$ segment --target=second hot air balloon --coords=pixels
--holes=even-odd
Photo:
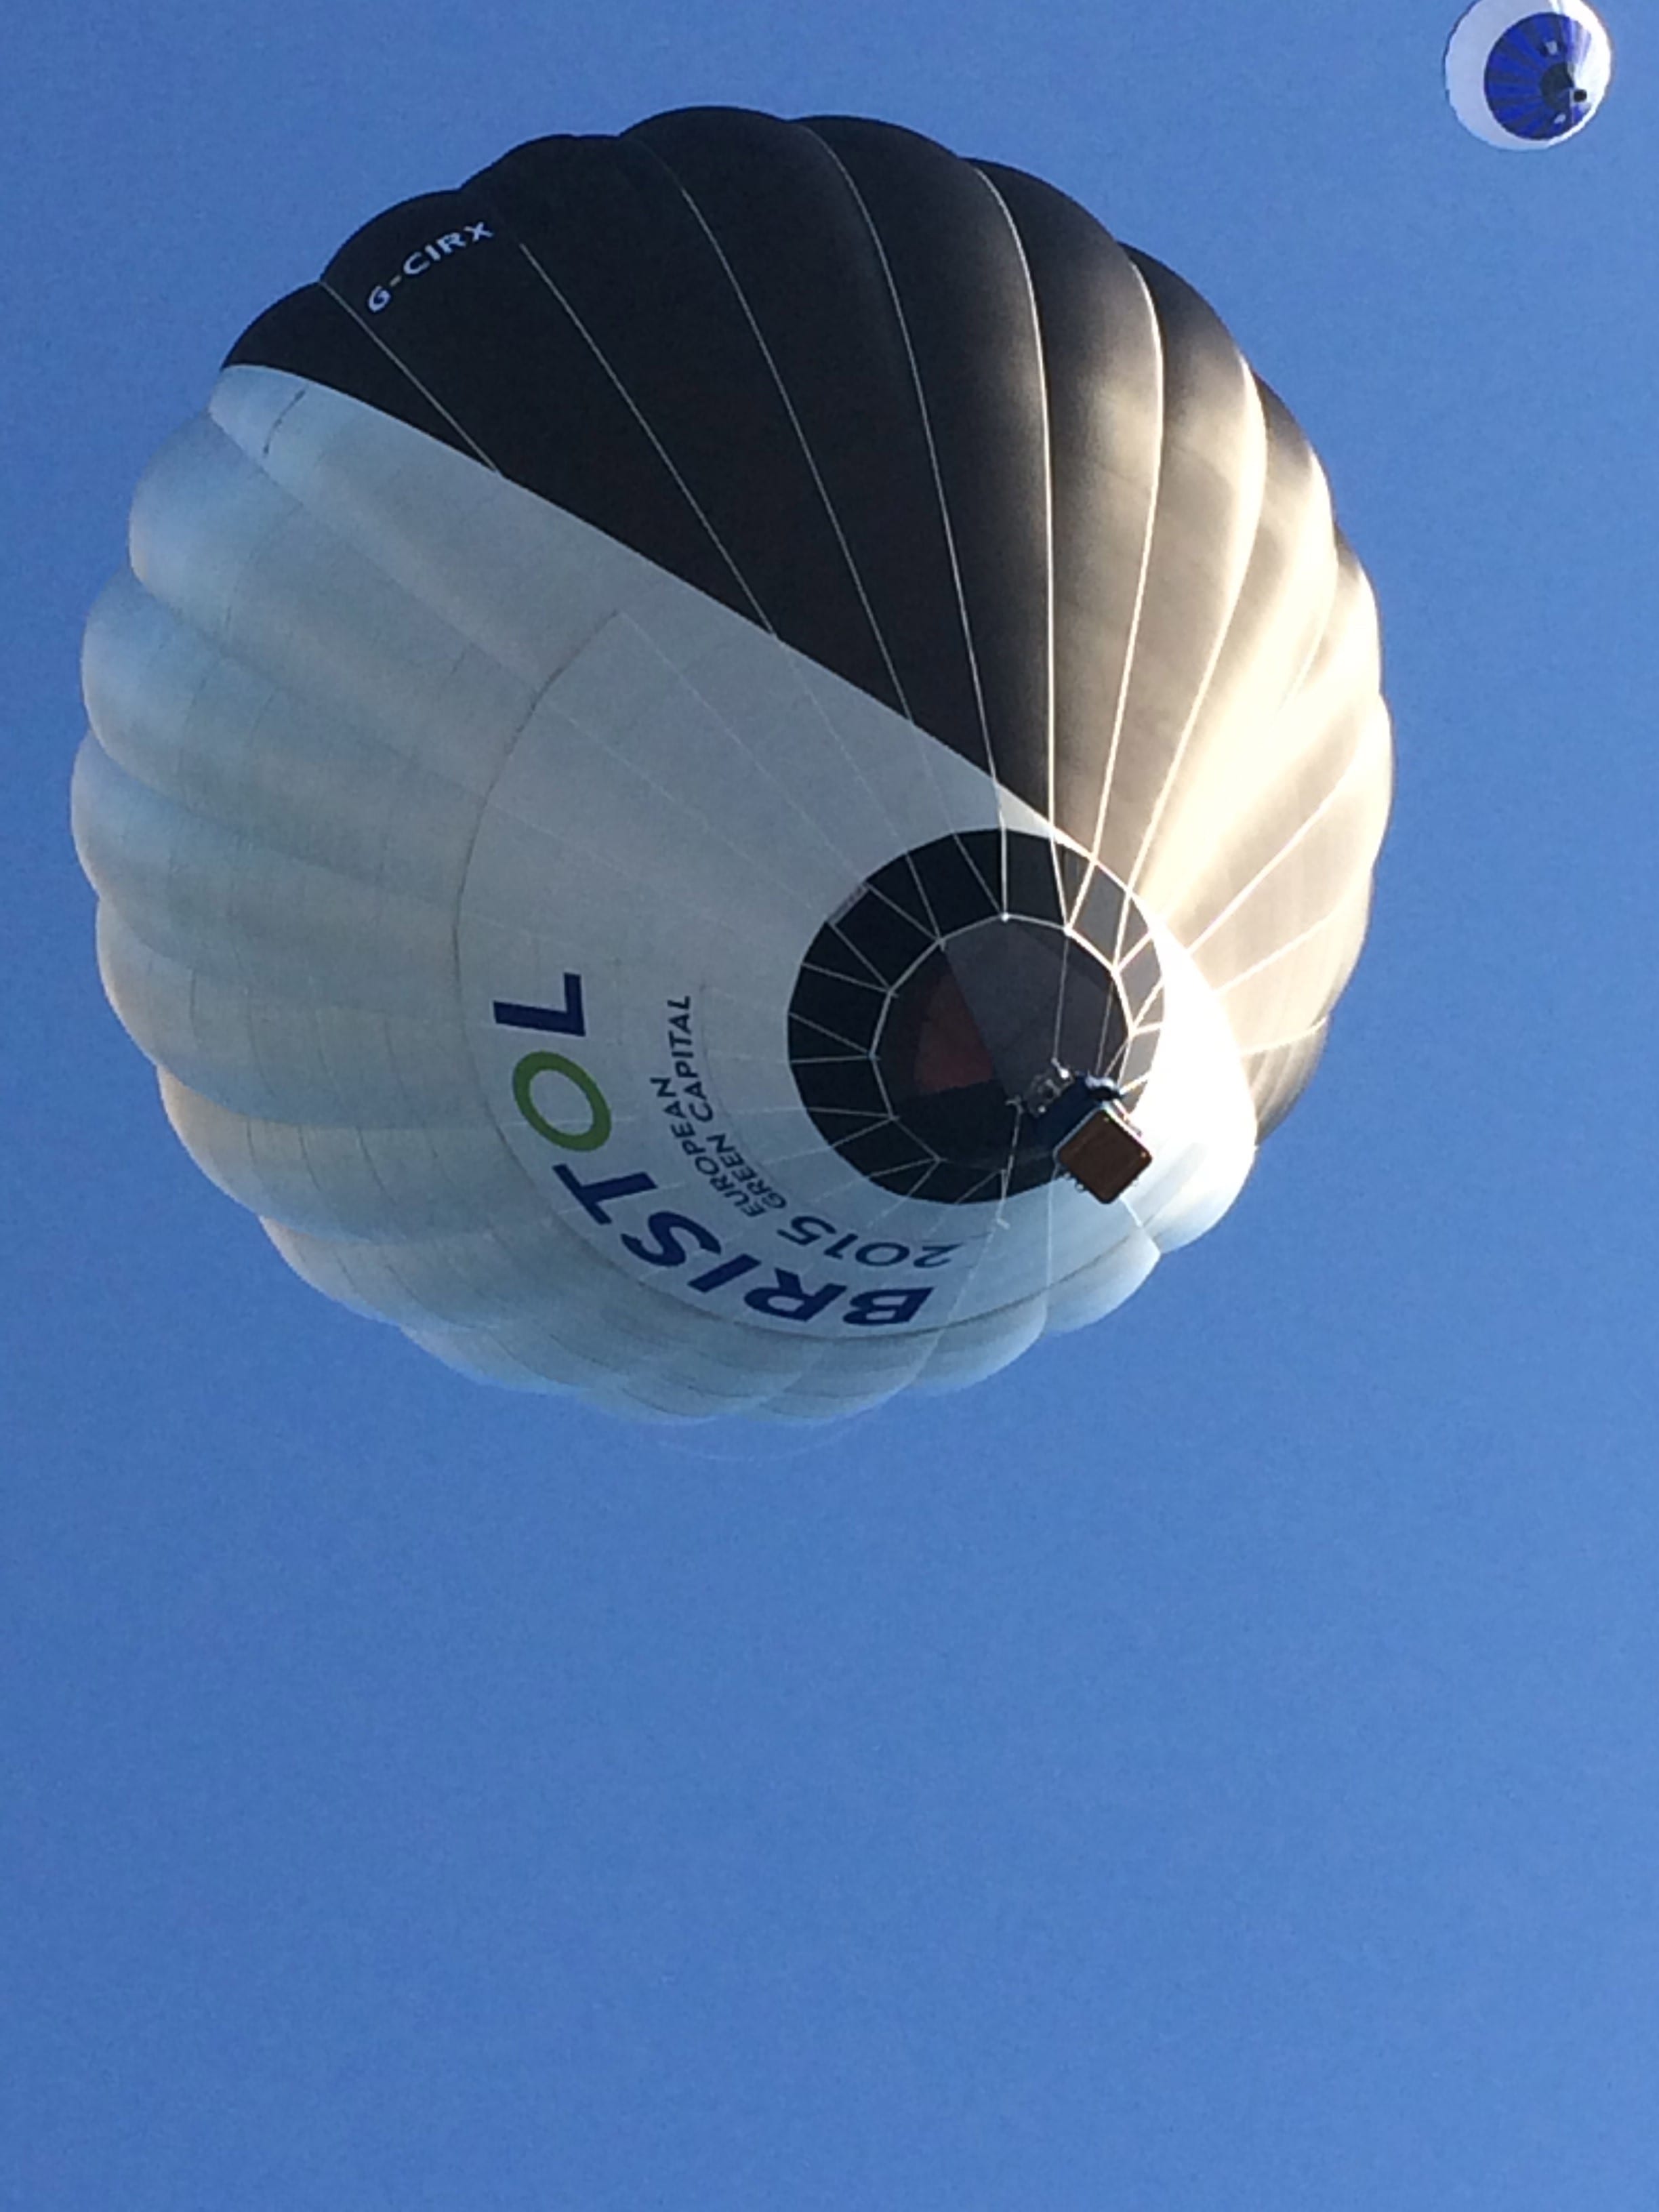
[[[1598,112],[1612,80],[1613,56],[1610,35],[1587,0],[1559,0],[1549,9],[1528,10],[1512,0],[1475,0],[1457,21],[1448,45],[1444,66],[1448,96],[1459,119],[1473,135],[1504,150],[1536,152],[1560,143],[1583,129]]]

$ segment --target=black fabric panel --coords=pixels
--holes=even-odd
[[[912,132],[842,118],[793,125],[736,111],[700,110],[659,117],[619,138],[548,138],[523,145],[459,189],[404,202],[358,231],[314,285],[259,318],[229,358],[283,368],[343,390],[480,459],[738,611],[914,720],[1043,812],[1049,811],[1049,499],[1044,376],[1027,258],[1000,198],[975,168]],[[1048,195],[1039,231],[1044,319],[1069,282],[1065,257],[1115,252],[1090,218]]]
[[[875,239],[841,163],[811,129],[743,111],[689,110],[655,118],[627,134],[663,160],[715,235],[787,397],[908,715],[932,732],[975,731],[979,716],[945,526],[905,337]],[[780,619],[779,629],[809,652],[805,639]],[[819,651],[826,664],[847,674],[845,661]],[[937,148],[927,149],[937,163],[953,161]],[[970,756],[984,765],[982,744]]]
[[[1054,865],[1053,848],[1024,835],[1006,840],[1005,880],[1005,903],[1008,912],[1053,922],[1060,921],[1059,879]]]
[[[426,399],[390,355],[345,306],[319,284],[312,284],[284,298],[263,313],[243,335],[228,357],[226,365],[249,364],[275,368],[327,384],[467,453],[473,451],[455,426]]]
[[[1030,283],[1018,238],[996,195],[975,167],[911,132],[858,118],[810,118],[805,125],[830,148],[852,178],[881,245],[915,359],[950,522],[995,779],[1046,815],[1048,811],[1049,564],[1044,377],[1036,337]]]
[[[901,975],[927,951],[934,939],[931,923],[914,922],[891,902],[890,871],[884,871],[877,896],[860,899],[833,928],[833,933],[851,949],[851,953],[885,981]]]
[[[763,348],[717,248],[671,171],[640,136],[615,141],[543,141],[513,153],[479,181],[501,217],[548,271],[673,465],[746,590],[741,610],[890,706],[900,704],[827,507]],[[616,514],[600,525],[654,557],[652,517]]]
[[[547,264],[548,221],[531,182],[553,169],[567,179],[572,203],[563,216],[579,252],[609,216],[605,236],[623,252],[633,234],[651,229],[638,209],[641,194],[665,198],[656,166],[610,138],[539,141],[481,174],[453,198],[456,210],[484,217],[494,236],[419,283],[408,284],[380,319],[385,339],[501,471],[747,616],[755,612],[742,580],[677,479],[672,461],[597,349],[610,338],[563,296],[562,271]],[[331,289],[363,291],[398,241],[419,202],[393,210],[351,241],[325,274]],[[644,289],[653,272],[635,263],[632,272]]]

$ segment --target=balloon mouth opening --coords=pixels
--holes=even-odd
[[[1024,1182],[1035,1172],[1051,1173],[1054,1146],[1045,1141],[1041,1122],[1054,1081],[1079,1075],[1109,1081],[1127,1040],[1127,1021],[1109,968],[1086,946],[1060,927],[1022,918],[998,918],[974,925],[932,949],[890,995],[878,1036],[875,1058],[883,1089],[896,1118],[949,1158]]]
[[[1588,91],[1575,83],[1571,70],[1565,62],[1556,62],[1545,70],[1540,81],[1539,94],[1547,105],[1565,109],[1575,104],[1584,104],[1588,99]]]
[[[1009,920],[988,923],[949,941],[922,962],[891,999],[877,1048],[883,1084],[897,1118],[938,1149],[1010,1182],[1063,1170],[1103,1204],[1121,1197],[1151,1164],[1151,1155],[1123,1108],[1121,1086],[1109,1070],[1121,1066],[1128,1032],[1121,999],[1108,969],[1089,949],[1056,932],[1038,934],[1041,926]]]
[[[1115,1197],[1150,1162],[1128,1120],[1156,1047],[1163,1002],[1159,965],[1146,922],[1115,881],[1069,853],[1063,855],[1082,894],[1069,920],[1055,851],[1036,837],[985,832],[982,875],[961,867],[975,833],[906,857],[887,891],[912,896],[918,927],[904,932],[878,874],[821,933],[804,963],[792,1007],[792,1061],[800,1097],[822,1134],[860,1170],[888,1189],[943,1203],[994,1202],[1072,1173],[1098,1197]],[[1105,1115],[1114,1124],[1111,1163],[1083,1175],[1066,1152],[1086,1124]],[[1097,1128],[1085,1149],[1091,1162],[1106,1162],[1108,1133]]]
[[[1492,125],[1509,140],[1543,143],[1570,135],[1591,119],[1606,80],[1606,57],[1594,28],[1577,18],[1547,10],[1524,16],[1505,27],[1487,52],[1480,73],[1480,94],[1488,123],[1472,122],[1461,104],[1459,84],[1473,58],[1459,60],[1457,33],[1448,55],[1449,82],[1455,104],[1480,136]],[[1463,88],[1466,95],[1475,92],[1472,81]]]

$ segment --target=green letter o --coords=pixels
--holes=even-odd
[[[515,1066],[512,1080],[514,1097],[523,1117],[542,1138],[558,1147],[578,1152],[595,1151],[605,1144],[612,1131],[612,1115],[604,1094],[586,1071],[564,1055],[539,1051],[523,1057]],[[545,1073],[559,1074],[573,1083],[586,1099],[591,1118],[587,1127],[572,1132],[550,1124],[537,1108],[531,1091],[537,1077]]]

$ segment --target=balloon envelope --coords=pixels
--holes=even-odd
[[[1511,0],[1475,0],[1454,28],[1444,60],[1447,91],[1455,112],[1468,130],[1489,144],[1516,151],[1541,151],[1575,135],[1594,118],[1609,87],[1613,65],[1612,44],[1603,24],[1584,0],[1559,0],[1547,10],[1528,12]]]
[[[876,123],[692,110],[606,138],[550,138],[377,218],[238,342],[207,406],[153,463],[133,506],[130,562],[90,617],[75,815],[112,1002],[157,1066],[179,1137],[307,1279],[471,1373],[657,1416],[826,1415],[990,1372],[1044,1333],[1093,1320],[1223,1212],[1312,1070],[1364,933],[1391,761],[1372,602],[1307,442],[1195,292],[1037,180]]]

